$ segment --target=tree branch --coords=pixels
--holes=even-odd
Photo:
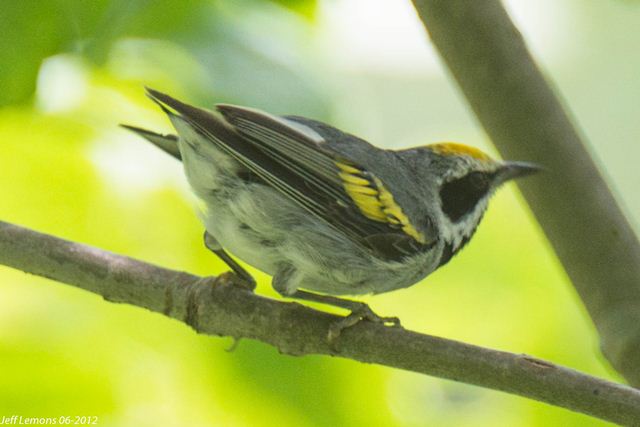
[[[199,333],[259,340],[277,347],[281,352],[292,355],[321,354],[333,355],[369,363],[375,363],[512,393],[626,425],[640,423],[640,391],[591,376],[525,355],[517,355],[364,321],[344,331],[338,340],[336,350],[331,349],[326,340],[329,325],[341,318],[334,315],[314,310],[296,303],[289,303],[268,299],[236,287],[217,285],[215,278],[206,278],[166,269],[84,245],[64,240],[0,221],[0,264],[81,288],[103,296],[106,300],[140,306],[187,323]]]
[[[633,385],[640,387],[640,246],[638,239],[562,107],[529,53],[523,39],[498,0],[412,0],[434,43],[468,100],[476,115],[498,149],[507,158],[535,161],[545,166],[547,171],[520,184],[523,194],[548,237],[599,331],[603,352],[616,369]]]

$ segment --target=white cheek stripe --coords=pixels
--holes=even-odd
[[[473,212],[465,217],[460,223],[452,223],[445,214],[444,218],[445,224],[443,228],[443,236],[445,241],[452,243],[454,248],[457,249],[465,238],[469,238],[477,226],[477,225],[483,213],[486,209],[488,204],[488,200],[490,196],[486,196],[477,203]]]

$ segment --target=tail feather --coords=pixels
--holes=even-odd
[[[164,135],[140,128],[124,124],[121,124],[120,126],[135,133],[149,141],[159,148],[175,158],[181,161],[181,154],[178,147],[178,139],[176,135],[170,134]]]

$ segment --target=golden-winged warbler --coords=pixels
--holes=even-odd
[[[125,125],[183,162],[189,185],[204,207],[201,216],[204,223],[206,245],[229,265],[245,284],[255,285],[253,278],[229,256],[226,250],[247,263],[273,276],[272,285],[281,295],[335,305],[351,310],[352,314],[337,326],[337,331],[362,319],[397,323],[397,319],[377,317],[364,303],[344,299],[337,296],[385,292],[413,285],[450,260],[472,237],[495,189],[508,180],[536,172],[539,168],[532,163],[496,161],[477,149],[457,143],[442,143],[400,150],[380,149],[359,138],[321,122],[297,116],[277,116],[253,109],[219,104],[214,112],[194,107],[149,88],[147,93],[169,116],[178,135],[164,135]]]

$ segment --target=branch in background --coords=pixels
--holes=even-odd
[[[463,91],[475,113],[496,146],[505,158],[537,161],[547,169],[545,173],[519,184],[526,199],[549,239],[599,331],[603,352],[616,369],[633,385],[640,387],[640,271],[640,246],[638,239],[568,117],[527,50],[525,42],[498,0],[412,0],[436,47]]]
[[[512,393],[626,425],[640,423],[640,391],[590,376],[532,357],[507,353],[364,321],[344,331],[337,341],[337,350],[331,349],[326,340],[330,324],[341,318],[334,315],[317,311],[296,303],[287,303],[261,297],[242,289],[231,286],[216,285],[216,280],[162,268],[84,245],[64,240],[0,221],[0,264],[81,288],[103,296],[106,300],[131,304],[164,314],[186,323],[200,333],[214,335],[256,339],[277,347],[281,352],[292,355],[321,354],[333,355],[369,363],[375,363]]]

